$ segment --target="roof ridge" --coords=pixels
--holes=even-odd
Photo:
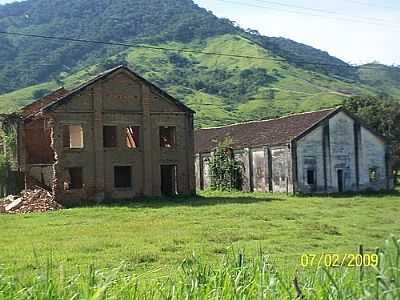
[[[125,65],[120,65],[113,68],[106,70],[80,85],[73,89],[69,91],[69,92],[59,99],[42,108],[41,111],[45,111],[67,99],[91,85],[113,73],[121,69],[126,71],[136,77],[143,82],[151,87],[155,88],[157,92],[169,99],[176,105],[192,114],[196,113],[182,102],[178,100],[156,85],[147,79],[146,79]]]
[[[63,98],[68,96],[76,91],[80,90],[82,88],[87,86],[91,83],[96,81],[107,75],[120,69],[126,67],[123,65],[119,65],[119,66],[109,69],[97,74],[91,78],[79,85],[78,85],[70,90],[69,89],[68,93],[63,96]]]
[[[279,120],[295,116],[297,116],[314,113],[328,111],[332,111],[332,112],[342,107],[343,106],[335,106],[335,107],[317,110],[298,113],[294,113],[279,117],[275,118],[259,120],[255,120],[240,122],[227,125],[211,127],[201,128],[197,129],[200,130],[208,130],[219,129],[224,128],[237,126],[241,125],[257,123],[268,122]]]

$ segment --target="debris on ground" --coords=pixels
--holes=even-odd
[[[48,191],[39,187],[35,187],[34,189],[22,191],[20,196],[16,196],[12,195],[0,200],[0,213],[7,213],[14,214],[23,213],[44,212],[58,210],[63,208],[63,206],[57,202],[52,194]]]

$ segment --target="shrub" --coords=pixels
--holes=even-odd
[[[242,163],[234,159],[233,155],[232,150],[229,146],[231,143],[231,139],[227,139],[220,143],[219,143],[210,161],[209,167],[210,171],[210,185],[211,189],[216,190],[228,191],[237,190],[241,190],[243,180],[242,177]]]

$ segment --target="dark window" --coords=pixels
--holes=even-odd
[[[131,177],[131,167],[129,166],[117,166],[119,167],[114,167],[114,184],[115,188],[129,188],[132,186]]]
[[[129,149],[134,149],[139,147],[139,135],[140,127],[136,126],[130,126],[126,128],[126,144]]]
[[[315,183],[315,171],[313,170],[307,170],[307,184],[310,185],[314,185]]]
[[[103,146],[106,148],[110,148],[117,147],[117,127],[115,126],[104,126],[103,129]]]
[[[82,168],[80,167],[75,167],[73,168],[68,168],[67,171],[67,177],[64,183],[64,186],[65,190],[81,189],[83,187]]]
[[[64,148],[77,149],[81,149],[84,147],[83,138],[83,129],[81,125],[65,125],[63,128],[63,144]]]
[[[163,148],[171,148],[175,146],[176,139],[175,138],[175,127],[160,127],[160,146]]]
[[[372,182],[376,182],[378,179],[378,173],[376,168],[373,168],[369,169],[369,181]]]
[[[338,188],[338,192],[340,193],[344,192],[345,188],[344,171],[342,169],[338,169],[340,170],[337,170],[337,178]]]

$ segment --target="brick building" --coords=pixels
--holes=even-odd
[[[218,143],[228,137],[232,139],[232,152],[235,159],[242,162],[244,175],[243,191],[260,191],[297,193],[330,193],[373,189],[377,190],[393,188],[392,175],[388,147],[384,139],[366,126],[358,119],[340,107],[331,109],[292,115],[272,120],[256,121],[215,128],[198,129],[195,133],[195,144],[196,186],[200,189],[205,189],[210,185],[209,163],[212,153]]]
[[[81,86],[71,91],[60,89],[25,107],[18,113],[5,117],[2,125],[17,131],[16,169],[24,175],[26,187],[37,183],[52,191],[57,199],[67,205],[79,204],[85,201],[100,201],[104,199],[127,199],[140,196],[153,196],[195,193],[194,160],[193,111],[151,83],[125,67],[121,66],[105,72]]]

